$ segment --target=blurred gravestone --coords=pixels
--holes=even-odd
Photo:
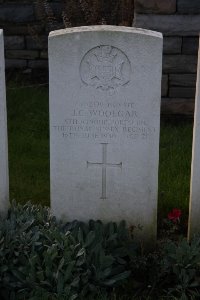
[[[195,110],[194,124],[193,135],[193,147],[192,160],[191,177],[190,194],[190,198],[189,221],[189,228],[188,235],[189,239],[191,239],[193,235],[198,234],[200,233],[200,48],[199,51],[198,59],[197,80],[196,87]]]
[[[162,57],[162,37],[160,33],[133,28],[109,26],[93,26],[67,29],[51,32],[49,39],[50,97],[50,135],[51,195],[51,205],[53,213],[57,216],[72,220],[77,219],[83,221],[91,219],[100,219],[104,221],[119,221],[123,219],[130,225],[142,225],[143,229],[139,234],[148,242],[155,242],[157,217],[157,190],[159,147],[159,133]]]
[[[5,77],[5,72],[4,51],[3,30],[0,29],[0,214],[6,215],[5,214],[7,213],[9,202],[9,190],[8,169],[8,156],[7,135],[7,123],[6,102]]]

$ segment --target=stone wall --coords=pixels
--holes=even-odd
[[[13,69],[22,70],[23,73],[28,74],[34,73],[39,74],[38,69],[47,71],[48,67],[47,38],[49,31],[64,28],[65,17],[62,18],[62,13],[64,6],[67,10],[66,2],[62,0],[47,0],[47,5],[43,6],[37,6],[38,0],[0,0],[0,28],[4,29],[6,66],[7,74]],[[131,1],[124,2],[124,5],[119,11],[112,11],[112,7],[116,7],[117,0],[111,0],[111,5],[107,6],[108,2],[104,0],[105,3],[103,15],[106,20],[112,23],[128,24],[126,17],[129,16],[129,26],[131,26],[133,15],[133,9],[131,9],[131,13],[127,11],[127,7],[125,3],[131,3]],[[70,21],[79,26],[88,24],[85,23],[93,22],[91,16],[96,15],[102,17],[94,7],[91,8],[97,13],[93,15],[91,10],[89,14],[80,10],[80,5],[81,1],[75,1],[75,6],[76,8],[75,12],[69,3],[69,6],[72,11],[72,14],[68,9],[68,14],[72,16]]]
[[[45,32],[44,27],[40,20],[36,11],[35,5],[34,1],[28,0],[14,0],[10,1],[6,0],[0,0],[0,26],[4,31],[5,49],[6,67],[7,71],[15,69],[21,69],[25,73],[29,73],[33,70],[42,69],[47,69],[48,65],[47,56],[48,58],[47,49],[47,32]],[[61,6],[60,1],[51,1],[51,4],[55,10],[57,14],[61,14]]]
[[[163,32],[164,36],[163,76],[162,87],[162,108],[164,113],[177,113],[192,114],[194,109],[194,102],[196,74],[198,43],[198,37],[200,29],[200,0],[135,0],[135,11],[134,26],[150,29]],[[20,69],[25,73],[38,73],[39,68],[47,71],[48,66],[47,57],[47,36],[36,11],[34,1],[30,0],[0,0],[0,28],[4,28],[6,65],[7,72],[14,69]],[[61,14],[61,7],[60,0],[51,0],[51,4],[57,16]],[[34,36],[33,31],[37,31],[38,37]]]
[[[192,114],[194,109],[194,104],[196,77],[197,65],[198,39],[200,28],[200,0],[135,0],[135,11],[134,26],[159,31],[164,34],[163,76],[162,85],[162,109],[164,113],[185,114]]]

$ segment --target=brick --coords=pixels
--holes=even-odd
[[[172,14],[176,12],[176,0],[136,0],[135,5],[135,9],[137,13],[142,13],[149,14],[147,13],[166,14]]]
[[[27,62],[26,60],[18,59],[6,59],[5,61],[6,69],[21,69],[26,67],[27,66]]]
[[[137,27],[159,31],[165,34],[165,35],[176,36],[198,36],[200,31],[200,15],[166,15],[144,14],[136,14],[135,17],[134,22],[134,26]]]
[[[0,21],[7,22],[26,23],[34,21],[35,17],[34,16],[34,12],[33,5],[29,4],[11,3],[7,4],[1,4],[0,9]]]
[[[42,26],[40,25],[35,25],[35,24],[31,26],[15,24],[16,25],[10,24],[0,25],[4,30],[5,35],[30,35],[32,30],[37,31],[35,32],[40,33],[42,30]]]
[[[169,83],[170,87],[172,86],[189,87],[195,87],[196,85],[196,74],[170,74],[169,77]]]
[[[48,61],[46,60],[32,60],[34,61],[29,61],[28,63],[28,67],[32,69],[47,69],[48,67]]]
[[[23,59],[34,59],[39,57],[39,52],[34,50],[33,51],[31,50],[6,50],[6,58],[10,58]]]
[[[189,55],[164,55],[163,60],[163,69],[164,73],[196,73],[197,69],[197,56]]]
[[[182,53],[185,54],[197,54],[198,52],[199,43],[199,39],[198,37],[194,38],[196,37],[184,37],[183,40]]]
[[[18,1],[18,0],[0,0],[0,3],[6,3],[6,2],[10,3],[14,3],[18,2]],[[20,4],[24,3],[22,4],[28,3],[29,3],[29,4],[33,2],[33,0],[20,0],[19,3],[20,1]]]
[[[200,1],[198,0],[177,0],[177,9],[178,13],[189,14],[199,14],[200,12]]]
[[[40,58],[44,59],[48,59],[48,51],[41,51],[40,56]]]
[[[195,88],[193,87],[173,87],[169,89],[169,97],[172,98],[194,98],[195,96]]]
[[[26,36],[26,41],[27,49],[41,49],[39,50],[47,49],[48,43],[48,37],[46,36],[37,36],[37,38],[35,37],[30,36]]]
[[[175,98],[163,98],[161,102],[161,113],[165,115],[184,115],[193,116],[194,112],[194,99],[189,99],[179,98],[181,99]]]
[[[24,37],[22,36],[5,36],[4,40],[5,44],[5,49],[24,49],[25,45],[24,41]]]
[[[163,75],[162,78],[162,96],[165,97],[167,96],[168,92],[168,75]]]
[[[163,41],[163,52],[166,54],[177,54],[181,53],[182,47],[182,38],[180,37],[165,37]]]

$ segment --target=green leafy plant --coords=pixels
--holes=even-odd
[[[78,222],[66,223],[59,222],[52,216],[47,208],[43,208],[39,206],[33,206],[29,203],[24,206],[14,204],[9,212],[9,217],[5,220],[1,220],[0,225],[0,293],[1,299],[66,299],[70,300],[75,299],[80,299],[89,295],[97,295],[100,290],[112,288],[121,284],[131,273],[129,266],[129,256],[130,250],[132,256],[137,254],[138,248],[131,238],[124,222],[122,222],[118,225],[114,223],[103,224],[101,221],[91,221],[87,224]]]
[[[48,208],[40,206],[34,206],[29,203],[23,206],[13,203],[6,219],[0,219],[0,299],[58,300],[93,299],[158,299],[200,299],[200,238],[196,237],[190,244],[185,238],[179,241],[163,240],[152,253],[141,253],[140,247],[134,240],[131,229],[126,226],[125,221],[118,224],[112,222],[104,224],[100,221],[90,221],[86,223],[76,221],[64,223],[52,216]]]
[[[185,239],[184,239],[177,243],[170,241],[168,241],[164,247],[163,252],[163,258],[161,264],[161,277],[163,281],[164,279],[166,289],[168,295],[179,297],[181,299],[196,299],[195,297],[200,295],[200,238],[196,238],[190,243]]]

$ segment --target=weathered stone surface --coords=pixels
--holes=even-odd
[[[28,36],[27,35],[26,40],[27,49],[40,49],[42,50],[47,49],[48,43],[48,37],[46,36],[38,36],[37,39],[32,37],[33,36]]]
[[[1,153],[0,160],[0,214],[5,216],[7,212],[9,204],[9,189],[8,168],[8,161],[7,128],[7,124],[6,103],[6,99],[5,78],[5,74],[4,53],[3,32],[0,28],[0,155]]]
[[[195,96],[195,88],[193,87],[170,87],[169,92],[169,97],[172,98],[192,98],[192,100]]]
[[[37,60],[29,61],[28,63],[28,67],[32,68],[33,69],[47,69],[48,67],[48,61],[46,60],[39,59]]]
[[[156,234],[158,157],[159,149],[159,129],[161,86],[162,34],[137,29],[117,26],[91,26],[56,31],[51,33],[49,39],[50,101],[50,154],[51,176],[51,205],[53,213],[58,217],[66,217],[68,221],[76,219],[84,221],[91,219],[100,219],[104,221],[119,221],[123,218],[129,224],[142,224],[143,230],[139,233],[146,242],[154,242]]]
[[[182,38],[180,37],[165,37],[164,39],[163,50],[164,54],[177,54],[181,53],[182,47]]]
[[[189,87],[195,87],[196,85],[196,74],[170,74],[169,77],[169,82],[170,86]]]
[[[194,124],[193,137],[193,145],[192,158],[191,179],[190,192],[189,221],[188,226],[189,224],[188,236],[190,240],[195,234],[199,234],[200,232],[200,217],[199,219],[200,213],[200,158],[200,154],[199,156],[200,150],[200,49],[199,51],[198,64],[197,83],[196,87],[195,110]]]
[[[166,97],[168,93],[168,75],[163,75],[162,78],[162,97]]]
[[[136,14],[134,21],[134,26],[142,28],[160,31],[166,35],[170,35],[191,36],[198,36],[198,35],[200,31],[200,15],[166,15],[140,14]]]
[[[199,40],[197,36],[196,38],[190,37],[184,37],[183,40],[182,53],[185,54],[197,54],[198,52],[198,48]]]
[[[24,41],[24,37],[22,36],[7,36],[4,38],[5,42],[5,49],[24,49],[25,45]]]
[[[39,57],[39,51],[33,50],[6,50],[6,58],[10,58],[23,59],[34,59]]]
[[[0,11],[0,22],[15,22],[28,23],[32,21],[34,21],[34,12],[33,5],[29,4],[11,3],[7,4],[1,4]]]
[[[183,99],[173,98],[163,98],[161,104],[161,110],[162,114],[167,115],[187,115],[192,116],[194,112],[194,99],[187,99],[181,98]]]
[[[163,60],[163,69],[164,73],[196,73],[197,65],[197,57],[193,55],[164,55]]]
[[[135,9],[137,13],[153,13],[160,14],[172,14],[176,12],[176,0],[136,0],[135,3]]]
[[[26,67],[27,63],[27,61],[22,59],[6,59],[5,64],[6,65],[6,69],[21,69]]]
[[[177,9],[178,13],[189,14],[200,14],[200,1],[198,0],[177,0]]]

